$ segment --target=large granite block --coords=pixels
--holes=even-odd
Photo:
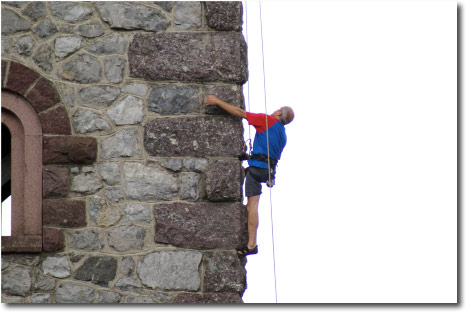
[[[136,34],[130,44],[128,54],[130,73],[131,77],[148,79],[157,81],[168,80],[203,82],[212,82],[216,81],[231,82],[243,84],[248,78],[246,43],[241,33],[229,32],[216,33],[212,32],[196,33],[168,33],[146,34]]]

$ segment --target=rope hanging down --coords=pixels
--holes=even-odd
[[[266,94],[267,94],[266,90],[265,67],[264,51],[263,34],[263,30],[261,2],[259,2],[260,16],[261,38],[262,55],[263,79],[264,92],[265,114],[267,115],[267,99]],[[272,202],[272,188],[269,189],[270,199],[270,210],[271,220],[272,240],[273,254],[274,272],[275,294],[275,302],[278,303],[277,291],[276,272],[275,248],[274,239],[273,217]],[[270,168],[270,164],[269,141],[267,116],[266,117],[266,130],[267,144],[267,148],[268,168]],[[269,181],[271,181],[271,173],[269,169]]]

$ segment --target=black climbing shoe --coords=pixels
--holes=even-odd
[[[237,249],[237,253],[239,257],[245,257],[249,255],[253,255],[258,253],[258,246],[257,246],[252,249],[250,249],[246,246],[239,249]]]

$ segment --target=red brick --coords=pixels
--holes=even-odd
[[[44,225],[54,226],[71,227],[79,227],[86,226],[86,217],[85,202],[78,200],[43,200],[43,221]]]
[[[46,167],[43,171],[43,198],[58,197],[66,197],[69,192],[69,172],[67,168],[59,167]]]
[[[60,98],[57,91],[52,83],[45,78],[41,78],[33,88],[29,92],[26,97],[31,104],[38,113],[47,109],[55,105],[60,102]]]
[[[45,228],[43,230],[43,251],[60,251],[64,249],[64,235],[62,231],[57,229]]]
[[[14,91],[22,95],[23,95],[30,86],[35,81],[39,78],[39,74],[33,70],[19,63],[11,61],[7,79],[8,79],[5,88],[9,90]]]
[[[42,125],[43,133],[46,134],[63,134],[67,135],[71,134],[71,128],[69,119],[67,111],[64,107],[60,106],[53,109],[44,114],[39,116]]]
[[[91,164],[96,161],[97,153],[97,142],[95,138],[87,137],[60,136],[52,137],[44,136],[43,143],[43,164],[65,164],[69,163],[76,164]]]

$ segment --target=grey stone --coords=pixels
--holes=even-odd
[[[30,297],[29,302],[32,303],[52,303],[51,296],[50,294],[34,294],[34,295]]]
[[[22,267],[15,267],[5,272],[2,272],[1,277],[2,283],[2,294],[5,293],[12,295],[26,296],[30,292],[32,283],[32,279],[29,270]]]
[[[102,140],[101,147],[101,156],[106,159],[112,158],[123,157],[132,157],[140,155],[140,151],[138,145],[138,131],[135,129],[124,129],[126,130],[121,130],[114,135]]]
[[[43,70],[48,73],[52,72],[53,67],[52,62],[52,55],[53,51],[52,47],[48,44],[43,44],[39,46],[39,47],[35,52],[33,56],[33,59],[36,64]]]
[[[124,297],[123,302],[126,303],[134,304],[137,303],[155,303],[155,302],[151,297],[143,295],[139,296],[135,295],[128,295]]]
[[[113,162],[103,162],[98,165],[100,175],[107,185],[115,185],[119,183],[121,177],[120,174],[120,167],[119,163]]]
[[[120,267],[120,272],[124,275],[128,276],[131,275],[134,270],[135,264],[135,263],[132,257],[125,257],[121,260]]]
[[[181,30],[196,29],[201,26],[201,15],[202,9],[201,2],[193,1],[177,1],[176,4],[174,14],[174,20],[175,28]]]
[[[243,129],[242,121],[237,118],[226,116],[210,116],[208,117],[189,117],[167,118],[160,118],[147,122],[144,128],[144,145],[149,155],[158,157],[179,156],[192,156],[196,157],[209,156],[238,156],[244,152]]]
[[[136,4],[112,2],[98,2],[97,7],[103,20],[109,23],[111,28],[134,29],[141,29],[149,31],[153,31],[166,30],[170,23],[163,13],[156,9],[141,5]]]
[[[89,215],[90,221],[94,222],[96,225],[106,227],[116,224],[121,218],[122,214],[119,208],[105,198],[101,196],[92,196],[89,201]]]
[[[125,191],[127,199],[144,201],[153,200],[172,200],[178,197],[178,179],[165,170],[162,170],[155,167],[145,166],[138,163],[126,163],[124,168],[125,172]]]
[[[104,30],[102,26],[99,24],[81,24],[83,25],[78,25],[73,28],[73,32],[76,34],[80,35],[87,38],[93,38],[98,37],[104,34]]]
[[[99,295],[98,298],[94,303],[119,303],[120,301],[121,296],[118,293],[109,291],[99,291],[98,294]]]
[[[239,248],[247,243],[247,214],[246,209],[240,202],[221,204],[216,203],[198,202],[193,203],[183,202],[176,202],[172,203],[162,203],[154,205],[155,232],[155,242],[169,244],[179,247],[198,249],[213,249],[217,248],[228,249],[234,249]]]
[[[205,271],[203,279],[203,292],[229,292],[242,294],[246,286],[246,271],[235,251],[217,251],[204,254],[204,265]]]
[[[104,69],[107,80],[112,83],[118,83],[122,81],[123,79],[123,74],[125,66],[126,61],[122,58],[114,56],[111,56],[104,59]]]
[[[70,275],[70,266],[68,262],[66,257],[48,257],[43,261],[42,265],[42,269],[44,273],[45,274],[49,274],[53,276],[58,278],[62,278],[69,277]]]
[[[205,188],[207,196],[210,201],[238,201],[242,199],[243,169],[239,160],[220,160],[216,159],[210,163],[205,173]]]
[[[106,111],[110,119],[117,125],[127,125],[136,124],[142,121],[144,114],[143,107],[143,103],[141,99],[133,96],[132,95],[128,95],[115,104],[115,105]]]
[[[128,291],[132,291],[140,289],[142,286],[141,281],[140,283],[138,279],[131,277],[124,277],[120,279],[115,283],[115,287],[121,290]]]
[[[130,222],[134,222],[141,221],[150,222],[151,220],[151,211],[149,206],[145,204],[133,203],[127,203],[124,209],[125,215],[124,221]]]
[[[214,95],[226,102],[232,105],[240,108],[245,110],[242,88],[236,85],[230,85],[226,86],[210,86],[205,89],[205,93],[201,96],[204,98],[208,95]],[[207,114],[224,115],[229,115],[229,113],[224,110],[216,105],[212,106],[207,106],[203,105],[203,112]]]
[[[69,22],[76,22],[84,20],[90,17],[92,10],[86,6],[80,5],[75,2],[61,1],[54,1],[50,3],[50,7],[52,14],[62,20]]]
[[[55,55],[58,57],[62,58],[67,56],[76,51],[80,48],[82,40],[81,38],[72,36],[67,36],[69,37],[61,37],[56,39],[55,42]]]
[[[10,52],[11,44],[11,40],[8,38],[1,38],[1,50],[2,58],[7,56]]]
[[[109,122],[103,118],[99,114],[87,109],[83,109],[79,108],[73,115],[73,126],[76,132],[82,134],[91,132],[102,131],[107,131],[112,129]]]
[[[16,43],[15,48],[16,53],[20,54],[21,55],[29,56],[34,45],[34,41],[33,41],[32,37],[28,36],[23,36],[25,37],[21,37]]]
[[[46,14],[46,8],[44,4],[44,2],[39,1],[35,1],[30,3],[22,10],[22,13],[31,19],[35,21]]]
[[[203,255],[197,251],[162,251],[152,253],[144,257],[144,260],[138,264],[137,273],[143,284],[154,289],[158,288],[170,290],[190,290],[194,291],[198,290],[200,286],[199,265]]]
[[[94,194],[103,187],[101,180],[93,173],[82,173],[72,177],[71,185],[71,191],[79,193],[86,195]]]
[[[3,270],[9,267],[10,263],[10,262],[2,257],[1,264],[1,270]]]
[[[83,88],[78,92],[78,96],[81,102],[84,106],[93,107],[97,108],[106,107],[117,98],[120,93],[120,89],[112,86],[99,85],[96,85]]]
[[[40,256],[36,254],[24,254],[21,253],[17,254],[10,254],[2,257],[2,261],[4,260],[8,261],[12,263],[19,264],[27,266],[36,266],[40,261]]]
[[[3,5],[4,4],[15,7],[20,8],[25,4],[25,1],[3,1]]]
[[[104,246],[103,240],[100,237],[98,233],[93,230],[88,229],[83,231],[72,233],[72,247],[76,249],[88,250],[95,251],[100,251]]]
[[[180,171],[183,166],[183,164],[182,160],[178,159],[166,159],[161,162],[161,166],[163,166],[163,167],[171,170],[176,172]]]
[[[172,8],[173,8],[174,2],[170,1],[153,1],[153,3],[157,5],[167,12],[171,12]]]
[[[43,276],[39,276],[41,277],[37,278],[34,284],[34,289],[40,291],[50,291],[54,289],[55,287],[56,281],[52,278],[47,277]]]
[[[183,166],[184,166],[186,170],[198,172],[202,172],[206,169],[208,164],[208,160],[203,158],[187,158],[183,160]]]
[[[6,35],[14,34],[18,32],[25,31],[30,29],[31,23],[25,19],[21,17],[13,11],[8,9],[2,9],[1,14],[1,34]]]
[[[105,256],[103,257],[91,257],[86,260],[77,270],[75,275],[75,279],[79,280],[88,281],[103,286],[107,286],[109,282],[113,280],[116,275],[117,265],[117,261],[114,257]]]
[[[148,110],[161,114],[166,115],[186,114],[187,113],[199,112],[198,91],[198,87],[169,85],[163,85],[161,86],[155,86],[151,91],[148,100]]]
[[[96,295],[95,290],[89,287],[70,283],[63,283],[56,291],[56,295],[55,295],[57,303],[90,303],[94,300]]]
[[[101,39],[89,46],[86,50],[92,53],[100,55],[105,54],[124,54],[126,51],[126,41],[124,37],[118,34],[114,34],[114,35]]]
[[[70,81],[74,81],[80,83],[92,83],[99,82],[101,78],[102,69],[100,64],[95,57],[87,54],[82,54],[72,58],[72,59],[67,62],[63,64],[62,69],[59,73],[59,76],[65,79]]]
[[[75,98],[74,91],[75,91],[74,87],[71,86],[64,83],[56,83],[57,86],[62,98],[65,105],[71,108],[72,107],[74,107],[74,102]]]
[[[144,97],[147,94],[148,88],[147,84],[139,83],[133,82],[135,83],[132,83],[125,85],[122,89],[123,92],[130,93]]]
[[[111,201],[116,203],[117,202],[121,201],[124,198],[120,188],[110,188],[105,190],[105,197]]]
[[[145,229],[141,227],[132,225],[130,226],[120,226],[113,228],[109,230],[108,239],[108,244],[116,250],[121,252],[133,250],[141,250],[144,245],[145,233]]]
[[[192,173],[191,172],[187,173],[182,173],[181,176],[181,187],[180,198],[184,200],[195,200],[199,199],[199,185],[200,175],[196,173]]]
[[[22,297],[16,296],[6,296],[2,295],[1,302],[4,303],[8,304],[11,303],[26,303],[26,299]]]
[[[45,19],[38,23],[33,29],[37,36],[41,38],[47,38],[57,33],[59,31],[58,30],[54,23],[49,19]]]
[[[248,77],[246,44],[241,33],[233,32],[162,32],[154,34],[135,34],[128,48],[128,56],[130,77],[146,79],[156,81],[173,80],[205,83],[210,82],[226,82],[240,84],[246,83]]]

